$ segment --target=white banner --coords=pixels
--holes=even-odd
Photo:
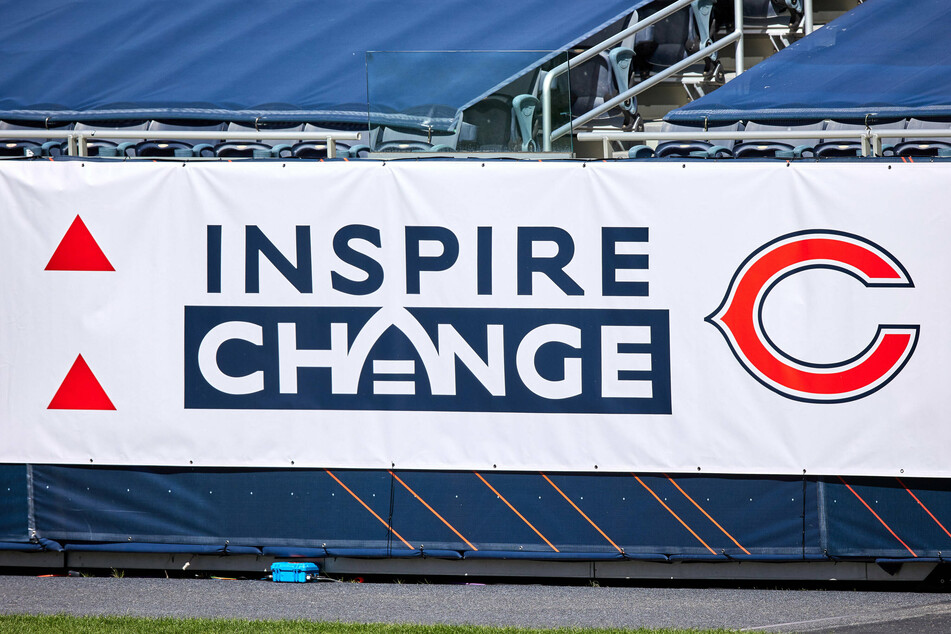
[[[398,162],[216,163],[2,162],[0,173],[0,462],[222,466],[680,472],[951,476],[946,449],[951,445],[950,328],[951,218],[945,209],[948,166],[914,164]]]

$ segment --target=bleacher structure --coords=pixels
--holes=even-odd
[[[919,78],[891,91],[912,97],[891,107],[851,88],[823,103],[808,103],[809,61],[876,40],[876,14],[914,21],[904,0],[642,0],[402,3],[379,0],[280,3],[261,13],[252,2],[67,2],[0,2],[0,199],[7,271],[0,294],[0,568],[264,571],[274,561],[317,561],[331,574],[632,579],[794,579],[944,582],[951,570],[951,477],[929,439],[895,443],[896,462],[862,463],[862,440],[852,453],[821,447],[805,458],[784,430],[764,441],[750,439],[760,424],[815,425],[844,441],[830,408],[839,407],[854,429],[908,426],[907,418],[868,422],[873,415],[923,417],[893,379],[946,339],[898,309],[865,350],[841,364],[804,362],[780,350],[774,375],[745,345],[730,302],[749,301],[751,332],[767,342],[765,296],[795,272],[832,271],[887,293],[938,284],[897,253],[820,215],[846,205],[787,192],[774,239],[744,246],[715,294],[702,276],[718,267],[695,265],[735,237],[708,238],[709,227],[758,228],[764,217],[732,213],[772,178],[850,180],[859,170],[926,162],[935,172],[916,172],[930,193],[951,150],[951,102]],[[889,370],[847,389],[807,388],[831,372],[852,370],[905,336]],[[711,402],[683,404],[692,384],[730,373],[707,362],[728,347],[743,385],[737,392],[701,391]],[[747,298],[740,286],[762,257],[791,244],[806,251]],[[98,361],[70,352],[67,368],[39,369],[52,346],[106,349]],[[691,292],[722,305],[687,323],[677,301]],[[672,292],[636,276],[657,267],[691,288]],[[648,432],[641,426],[679,414],[692,422],[683,430]],[[467,275],[427,296],[425,281],[452,268]],[[332,377],[333,393],[306,395],[300,385]],[[932,24],[951,17],[938,1],[919,8]],[[600,336],[600,350],[562,359],[550,350],[581,349]],[[139,225],[128,220],[152,199],[164,205]],[[568,269],[576,250],[603,278]],[[369,369],[341,379],[356,349]],[[143,371],[154,385],[116,397]],[[684,237],[680,260],[654,245]],[[88,222],[98,212],[126,225],[115,230]],[[695,349],[709,356],[678,365],[671,356]],[[615,359],[614,372],[588,370],[593,359]],[[429,400],[412,400],[424,367]],[[103,358],[113,360],[113,392],[102,378]],[[582,390],[560,396],[575,367]],[[388,324],[406,335],[415,351],[407,356]],[[482,200],[487,221],[462,211]],[[925,411],[942,427],[944,413],[928,401]],[[918,465],[900,462],[916,450],[929,455]],[[625,394],[637,382],[651,383],[646,394]],[[556,426],[578,420],[574,438]],[[539,300],[539,277],[555,291]],[[156,244],[149,263],[133,262]],[[588,205],[605,214],[588,221]]]

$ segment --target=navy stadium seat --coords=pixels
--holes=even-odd
[[[651,74],[665,69],[681,61],[699,49],[699,36],[696,26],[694,12],[688,7],[636,33],[633,49],[636,54],[632,68],[644,79]],[[664,7],[664,3],[654,3],[641,10],[641,19],[645,18]]]
[[[814,149],[815,157],[820,158],[853,157],[861,156],[862,141],[858,139],[837,139],[827,136],[825,141],[817,144]],[[889,129],[902,128],[906,125],[904,119],[890,122],[869,125],[831,121],[826,124],[825,130],[863,130],[867,128],[874,129]],[[891,151],[891,145],[883,145],[883,150]]]
[[[428,105],[410,108],[401,113],[412,118],[416,124],[410,123],[404,126],[386,125],[381,126],[374,143],[375,151],[395,151],[387,149],[399,144],[410,145],[417,143],[424,143],[431,147],[435,145],[445,145],[455,149],[461,138],[474,138],[476,133],[475,129],[458,117],[456,109],[439,105]],[[455,120],[453,129],[446,130],[444,125],[433,125],[435,119],[446,120]]]
[[[38,157],[44,154],[42,143],[30,140],[0,139],[0,156],[9,157]]]
[[[906,127],[907,136],[893,147],[896,156],[907,157],[923,157],[948,156],[951,151],[951,138],[930,139],[927,130],[951,130],[951,122],[945,121],[929,121],[912,118],[908,120]]]
[[[8,144],[13,143],[27,143],[23,147],[23,152],[36,152],[30,147],[34,144],[40,145],[40,153],[45,156],[58,156],[66,154],[67,141],[61,140],[21,139],[10,138],[0,139],[0,143],[6,146],[6,151],[12,154],[0,154],[4,156],[20,156],[13,147]],[[0,131],[7,131],[24,130],[28,131],[43,130],[67,131],[73,128],[73,123],[52,123],[47,120],[43,123],[31,122],[0,121]]]
[[[272,122],[264,122],[256,121],[252,126],[232,122],[227,125],[224,136],[225,142],[215,145],[216,155],[222,156],[219,152],[219,148],[223,148],[228,157],[253,156],[254,150],[268,151],[277,146],[285,146],[289,147],[304,140],[304,138],[272,140],[257,139],[253,141],[229,139],[227,132],[258,132],[262,131],[279,132],[292,132],[303,131],[304,125],[300,123]],[[289,151],[285,153],[289,156]]]
[[[271,157],[274,148],[270,145],[261,142],[239,141],[229,141],[214,146],[214,155],[221,158],[254,158]]]
[[[133,122],[119,121],[104,121],[89,124],[77,121],[73,129],[77,131],[94,131],[98,134],[94,137],[87,137],[87,156],[124,156],[127,149],[145,140],[144,138],[132,139],[109,137],[108,131],[144,131],[148,129],[149,121],[137,121]]]
[[[192,145],[183,141],[165,140],[159,141],[144,141],[126,150],[126,155],[146,158],[153,157],[161,157],[192,156]]]
[[[512,102],[512,97],[496,94],[483,99],[464,111],[463,122],[471,124],[476,132],[471,140],[460,139],[457,145],[457,151],[487,151],[500,152],[509,151],[515,137]]]
[[[818,137],[813,139],[788,139],[750,140],[736,143],[733,149],[735,158],[759,158],[770,157],[791,158],[813,153],[813,148],[819,141]],[[746,123],[745,132],[754,132],[809,131],[813,130],[820,131],[824,129],[825,122],[821,121],[816,123],[786,126],[753,122]]]

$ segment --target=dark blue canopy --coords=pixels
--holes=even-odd
[[[21,120],[192,119],[327,121],[367,121],[368,97],[373,111],[386,112],[436,105],[452,111],[475,100],[624,16],[647,0],[6,0],[0,0],[0,118]],[[394,53],[409,51],[535,51],[531,53],[450,55]],[[377,51],[374,68],[367,52]]]
[[[712,93],[668,114],[664,119],[677,123],[723,123],[744,120],[762,121],[847,120],[881,119],[911,117],[924,118],[951,117],[951,2],[944,0],[868,0],[853,10],[764,61]]]

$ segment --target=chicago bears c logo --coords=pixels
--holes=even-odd
[[[721,331],[737,359],[750,374],[764,385],[782,395],[795,400],[818,403],[834,403],[855,400],[875,392],[898,374],[913,354],[919,334],[919,325],[879,325],[875,337],[865,349],[851,359],[829,364],[816,364],[796,359],[779,349],[768,337],[763,324],[763,308],[767,295],[782,280],[801,271],[818,268],[836,270],[856,278],[867,287],[914,287],[907,271],[891,254],[868,240],[855,235],[834,231],[810,230],[784,235],[768,243],[749,256],[738,269],[720,306],[705,319]]]

